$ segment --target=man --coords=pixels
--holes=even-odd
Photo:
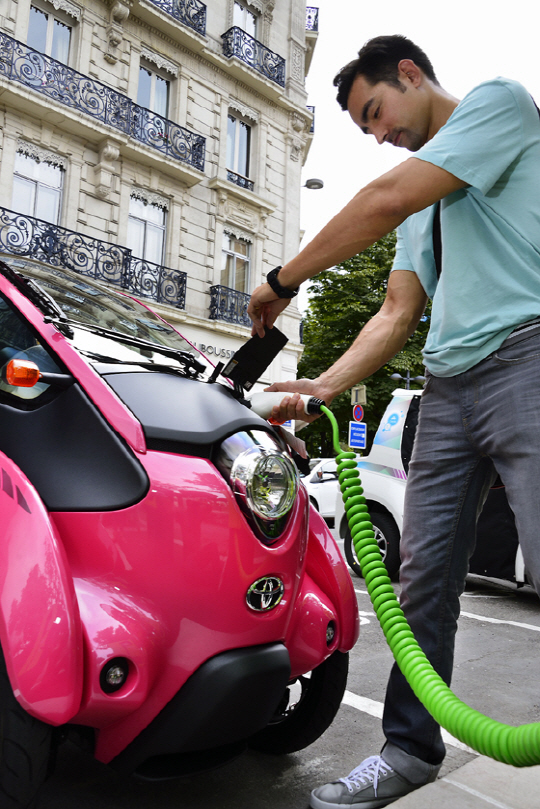
[[[298,256],[273,273],[253,294],[248,311],[259,334],[265,323],[271,326],[302,281],[360,252],[397,226],[398,244],[384,304],[357,337],[350,349],[318,379],[274,384],[269,390],[289,392],[272,416],[279,418],[306,418],[296,392],[311,393],[330,404],[334,397],[370,375],[398,352],[417,325],[429,296],[433,300],[431,325],[424,352],[428,380],[422,397],[416,442],[408,478],[401,548],[402,607],[420,644],[437,671],[450,683],[460,598],[474,545],[476,518],[496,471],[501,476],[514,511],[528,574],[540,594],[540,499],[535,492],[540,475],[540,318],[540,194],[537,187],[540,164],[540,123],[535,105],[525,89],[515,82],[500,78],[477,86],[460,102],[440,87],[427,56],[406,38],[393,36],[372,39],[336,77],[338,101],[364,133],[413,152],[414,156],[361,190]],[[439,728],[413,694],[395,665],[388,684],[383,721],[386,743],[380,755],[369,757],[347,777],[313,791],[311,799],[313,809],[378,808],[436,778],[445,753]],[[436,244],[439,219],[443,248]]]

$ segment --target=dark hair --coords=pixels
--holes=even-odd
[[[343,110],[347,110],[349,94],[353,83],[357,76],[362,75],[372,85],[382,81],[402,89],[398,76],[398,63],[404,59],[410,59],[422,70],[426,77],[438,85],[433,67],[428,57],[420,48],[407,38],[400,35],[380,36],[370,40],[361,48],[356,59],[344,66],[335,77],[333,83],[338,87],[337,100]]]

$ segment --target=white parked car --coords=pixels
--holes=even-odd
[[[397,581],[400,565],[399,546],[402,528],[404,495],[409,463],[413,446],[422,391],[396,389],[379,425],[370,453],[359,460],[357,465],[378,543],[391,578]],[[511,581],[521,586],[527,583],[527,575],[518,541],[514,518],[506,497],[504,485],[499,481],[490,491],[478,523],[476,549],[470,561],[469,573]],[[340,492],[338,487],[335,508],[335,523],[344,542],[345,556],[350,567],[360,576],[361,572],[352,543]]]
[[[320,460],[313,468],[310,473],[303,478],[302,481],[307,490],[311,503],[320,513],[323,518],[332,526],[334,523],[336,499],[336,495],[338,491],[338,485],[336,467],[336,460],[327,458]]]

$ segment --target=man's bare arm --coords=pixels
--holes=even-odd
[[[273,409],[273,417],[282,421],[289,419],[313,420],[303,414],[303,402],[294,393],[307,393],[322,399],[328,404],[339,394],[371,375],[400,351],[409,337],[414,332],[425,309],[427,297],[415,273],[396,269],[390,276],[386,298],[380,310],[364,327],[350,348],[326,371],[314,380],[303,379],[281,383],[275,383],[265,390],[293,393],[291,397],[285,396],[280,406]]]
[[[443,169],[417,158],[410,158],[362,189],[320,232],[299,254],[282,268],[279,274],[280,285],[293,289],[309,278],[361,252],[382,237],[393,230],[411,214],[421,210],[467,184]],[[265,324],[271,326],[290,301],[286,299],[278,299],[267,283],[263,284],[254,291],[247,311],[253,322],[253,331],[263,336]]]

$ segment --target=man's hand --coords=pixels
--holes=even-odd
[[[252,336],[256,333],[261,337],[265,336],[264,326],[271,328],[274,324],[276,319],[289,304],[291,299],[285,298],[279,298],[267,283],[265,283],[255,289],[251,297],[248,307],[247,312],[253,323],[252,332]]]
[[[327,392],[323,390],[318,380],[301,379],[299,380],[293,380],[281,383],[274,383],[264,390],[270,392],[284,392],[284,397],[280,405],[274,407],[270,418],[278,423],[281,423],[288,420],[299,420],[310,423],[320,417],[317,415],[307,415],[304,410],[304,404],[299,394],[307,394],[323,400],[329,406],[332,400]]]

